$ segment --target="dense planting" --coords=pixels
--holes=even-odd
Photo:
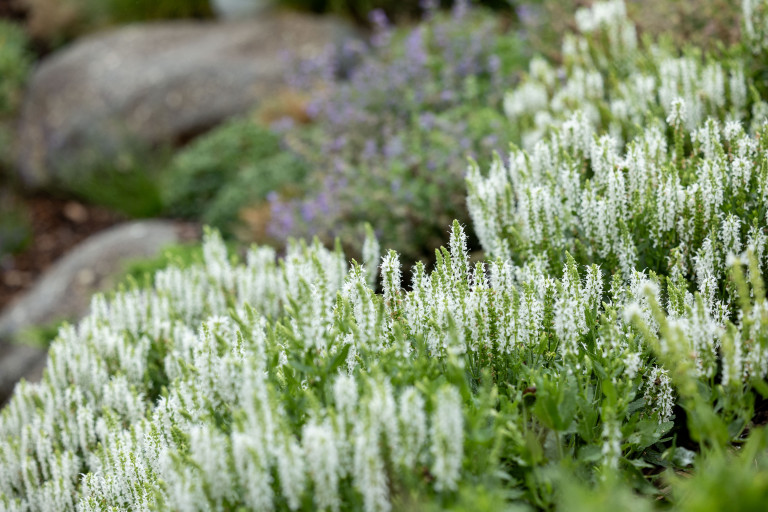
[[[576,15],[584,35],[568,38],[562,72],[539,60],[532,63],[530,77],[504,101],[510,125],[519,126],[524,146],[486,166],[470,166],[468,204],[488,260],[471,264],[464,228],[456,221],[433,269],[416,263],[403,289],[400,256],[392,250],[383,255],[370,227],[362,250],[364,264],[348,263],[341,250],[293,242],[282,260],[269,247],[252,247],[241,262],[227,252],[218,234],[208,233],[199,263],[157,271],[152,288],[126,288],[110,297],[95,296],[89,317],[58,334],[42,384],[21,384],[0,419],[0,505],[9,510],[498,510],[504,506],[543,510],[762,509],[768,488],[768,432],[762,425],[768,394],[768,301],[765,294],[768,161],[766,110],[755,78],[765,45],[768,3],[745,1],[745,43],[720,62],[638,45],[621,1],[601,3]]]

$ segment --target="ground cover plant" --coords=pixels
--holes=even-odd
[[[392,250],[382,255],[371,229],[363,245],[364,265],[349,263],[340,250],[294,241],[280,260],[270,247],[252,247],[241,262],[228,252],[217,232],[207,233],[200,262],[158,270],[150,287],[130,287],[93,299],[90,315],[77,325],[63,328],[51,347],[48,368],[41,384],[21,384],[0,416],[0,505],[9,510],[540,510],[762,510],[768,487],[768,430],[763,426],[768,392],[768,302],[765,295],[768,126],[752,73],[766,45],[760,31],[768,25],[768,2],[745,2],[744,44],[723,63],[723,76],[738,68],[722,102],[701,92],[718,74],[702,56],[675,62],[686,70],[666,104],[664,73],[656,74],[638,127],[614,102],[605,113],[599,107],[644,77],[631,73],[566,112],[552,96],[541,103],[549,122],[528,127],[530,149],[513,149],[509,158],[491,163],[484,174],[474,165],[468,177],[470,210],[489,259],[471,265],[465,228],[454,222],[447,247],[437,250],[435,268],[414,265],[407,290],[401,285],[401,257]],[[595,61],[633,47],[622,2],[611,1],[579,13],[585,33],[572,41]],[[666,50],[636,47],[651,71],[672,69]],[[573,65],[556,78],[565,89],[578,82],[582,69]],[[529,122],[512,104],[507,109],[511,122]]]
[[[163,174],[163,198],[164,208],[169,214],[198,219],[209,225],[217,227],[226,232],[231,232],[238,224],[240,210],[249,205],[265,201],[270,193],[296,194],[307,172],[307,165],[297,156],[285,150],[278,135],[248,118],[231,120],[195,140],[176,154]]]

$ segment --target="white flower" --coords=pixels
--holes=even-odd
[[[669,378],[668,371],[657,366],[653,366],[646,379],[644,397],[647,406],[651,406],[651,413],[658,415],[658,423],[663,423],[671,420],[673,416],[674,397],[670,379]]]
[[[401,395],[399,399],[398,415],[401,434],[400,454],[395,457],[404,468],[412,469],[415,464],[423,461],[422,449],[426,446],[427,434],[427,418],[424,410],[425,400],[415,388],[409,387]]]
[[[300,507],[302,494],[304,493],[306,482],[305,466],[306,464],[303,450],[295,438],[289,435],[282,434],[278,440],[274,448],[274,456],[278,470],[278,474],[282,493],[286,500],[291,510],[296,510]]]
[[[432,462],[431,471],[435,478],[435,488],[438,492],[457,489],[463,460],[463,445],[464,437],[461,398],[457,390],[452,387],[444,387],[439,390],[435,399],[436,408],[432,416],[432,425],[430,430]]]
[[[313,501],[319,510],[338,510],[340,505],[338,491],[340,472],[340,461],[337,449],[336,435],[329,419],[326,418],[321,424],[312,418],[303,428],[302,441],[305,454],[308,473],[312,479],[314,485],[313,494]]]

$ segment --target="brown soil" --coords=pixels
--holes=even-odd
[[[85,204],[76,201],[56,199],[48,197],[20,198],[30,218],[31,241],[22,252],[0,258],[0,311],[18,295],[28,289],[43,272],[75,245],[91,235],[124,220],[122,216],[106,209]]]

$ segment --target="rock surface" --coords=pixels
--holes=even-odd
[[[52,177],[66,169],[77,169],[110,161],[134,149],[181,142],[210,128],[230,116],[245,112],[283,89],[288,55],[309,58],[355,34],[354,29],[337,19],[284,12],[270,12],[254,19],[225,22],[173,22],[135,25],[86,38],[44,60],[33,75],[24,101],[17,137],[17,169],[23,182],[32,187],[51,185]]]
[[[122,224],[95,235],[83,242],[60,260],[38,280],[31,290],[11,304],[0,316],[0,404],[7,397],[15,383],[22,377],[31,380],[40,376],[44,365],[46,351],[22,345],[12,345],[1,340],[8,340],[21,330],[30,326],[49,323],[63,318],[74,319],[82,317],[87,310],[92,294],[112,284],[109,279],[120,272],[127,260],[156,256],[165,246],[198,238],[198,230],[195,226],[168,221],[137,221]]]

